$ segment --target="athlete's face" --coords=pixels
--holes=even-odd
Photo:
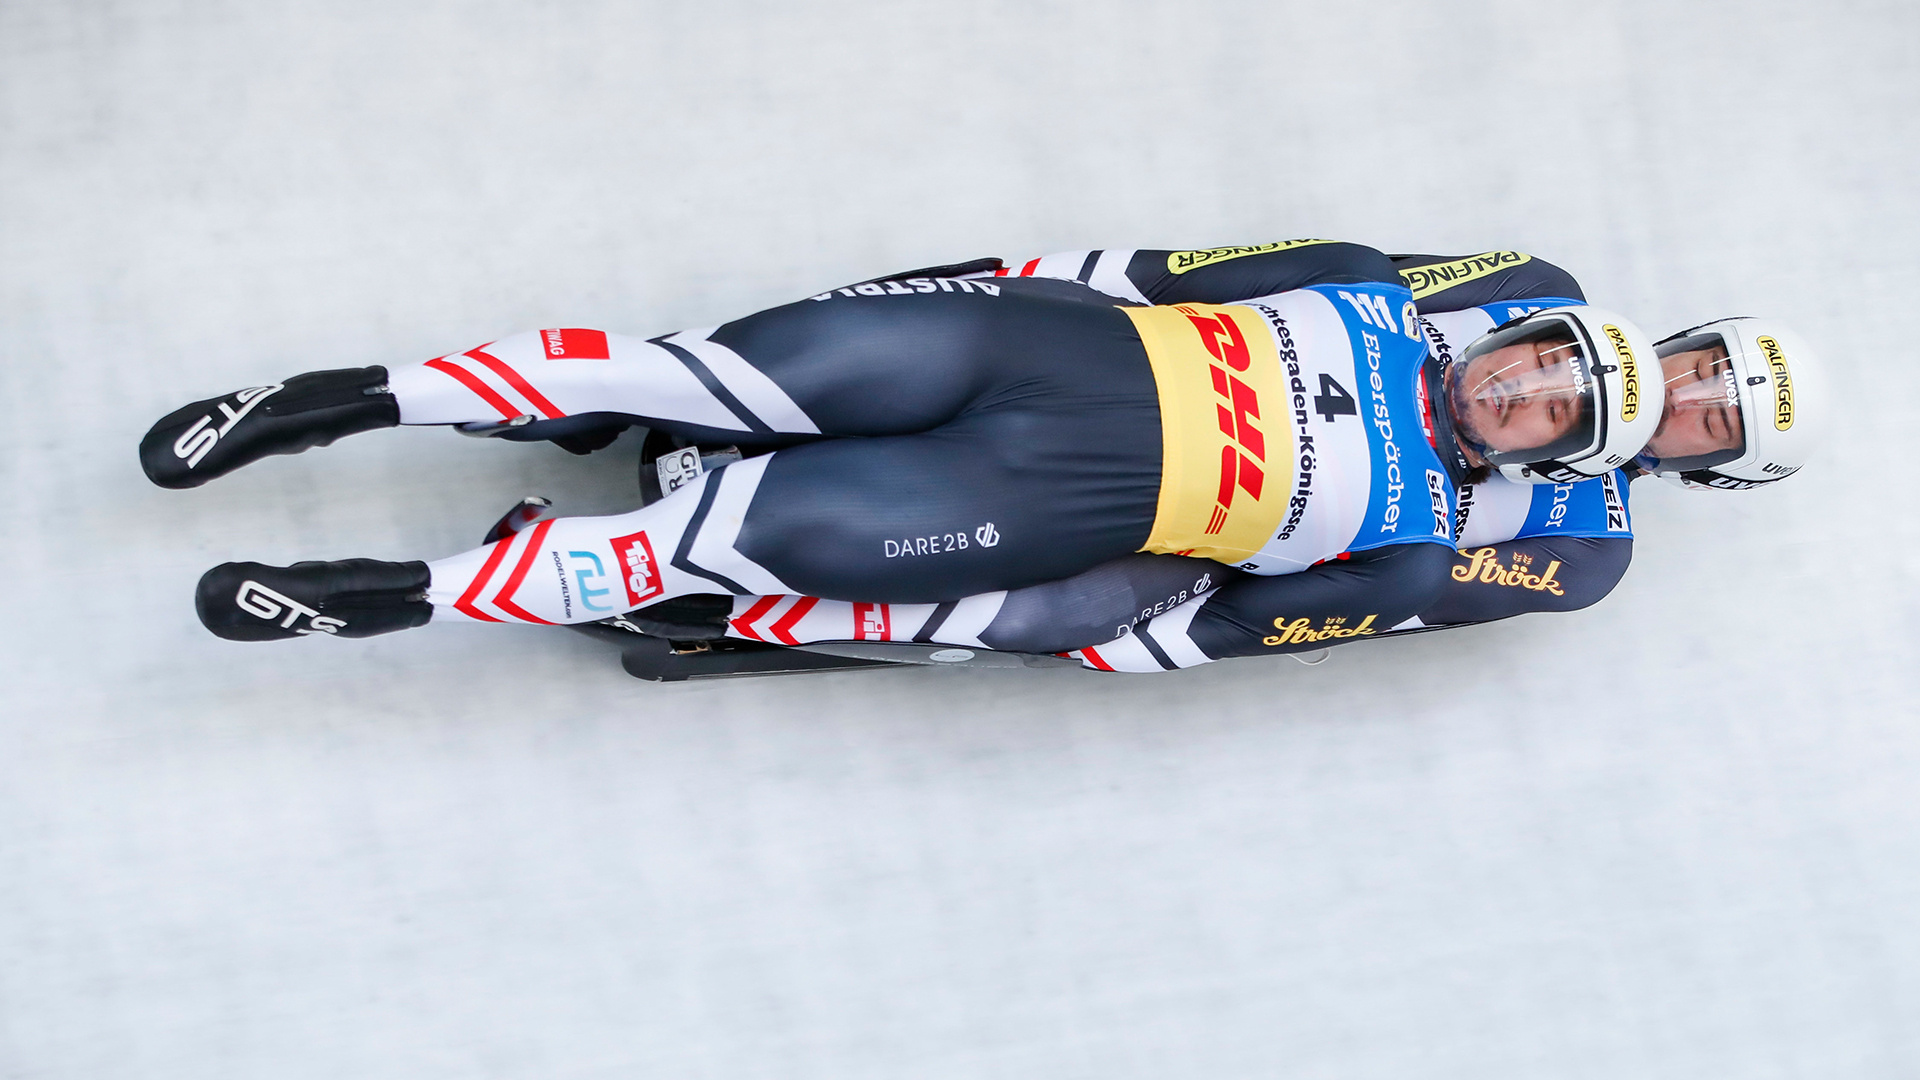
[[[1658,458],[1684,458],[1742,446],[1745,441],[1735,379],[1725,348],[1716,344],[1708,348],[1676,353],[1662,358],[1666,392],[1662,420],[1648,444],[1647,451]]]
[[[1561,339],[1517,343],[1476,356],[1469,362],[1456,406],[1465,412],[1459,419],[1473,437],[1492,451],[1516,451],[1544,447],[1573,430],[1583,416],[1584,402],[1579,376],[1571,363],[1572,344]]]

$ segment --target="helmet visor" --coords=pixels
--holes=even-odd
[[[1575,323],[1548,313],[1493,332],[1475,341],[1448,370],[1448,387],[1457,429],[1479,448],[1490,464],[1518,464],[1574,457],[1594,447],[1597,385],[1591,366],[1591,354],[1584,331]]]
[[[1661,422],[1638,460],[1652,472],[1677,473],[1710,468],[1743,456],[1746,445],[1738,374],[1730,360],[1728,345],[1720,334],[1707,331],[1664,341],[1656,348],[1665,378],[1665,401]]]

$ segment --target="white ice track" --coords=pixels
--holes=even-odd
[[[823,1078],[1893,1078],[1920,1071],[1920,747],[1912,436],[1920,85],[1915,4],[1038,4],[22,3],[0,4],[0,456],[7,480],[0,743],[0,1077],[28,1078]],[[420,360],[542,325],[655,333],[708,324],[874,273],[951,260],[1109,245],[1203,246],[1304,235],[1438,253],[1514,246],[1554,259],[1654,331],[1738,311],[1786,317],[1834,356],[1846,415],[1824,460],[1779,490],[1739,497],[1636,490],[1642,548],[1624,585],[1598,609],[1337,652],[1322,668],[1249,660],[1154,677],[904,670],[662,688],[629,680],[594,642],[543,629],[443,625],[384,639],[244,647],[207,636],[190,610],[196,575],[226,558],[438,557],[461,549],[524,493],[588,514],[629,507],[632,442],[589,459],[418,429],[359,437],[180,494],[147,486],[133,451],[148,423],[186,400],[315,368]]]

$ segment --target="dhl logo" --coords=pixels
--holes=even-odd
[[[1767,360],[1773,379],[1775,402],[1774,425],[1777,430],[1784,431],[1790,429],[1794,420],[1794,399],[1790,372],[1782,350],[1776,340],[1769,336],[1760,336],[1757,341]]]
[[[1224,312],[1204,316],[1182,306],[1208,352],[1219,364],[1209,366],[1213,389],[1221,400],[1216,403],[1219,430],[1229,440],[1222,446],[1216,503],[1204,533],[1217,536],[1226,524],[1237,490],[1246,492],[1253,500],[1261,498],[1265,480],[1266,446],[1263,432],[1253,423],[1260,418],[1258,394],[1233,372],[1246,372],[1252,360],[1243,333],[1231,316]]]
[[[1623,331],[1613,324],[1603,324],[1603,331],[1611,343],[1620,363],[1623,386],[1621,406],[1621,422],[1630,422],[1638,415],[1640,392],[1636,359]]]

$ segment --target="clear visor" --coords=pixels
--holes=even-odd
[[[1457,427],[1492,464],[1518,464],[1564,458],[1586,451],[1593,445],[1596,385],[1583,335],[1564,319],[1533,319],[1509,329],[1495,331],[1474,342],[1448,370],[1448,387]]]
[[[1655,350],[1661,361],[1665,382],[1665,402],[1661,422],[1638,460],[1651,471],[1677,473],[1709,468],[1742,457],[1746,446],[1738,374],[1730,360],[1727,344],[1718,333],[1700,333],[1661,343]]]

